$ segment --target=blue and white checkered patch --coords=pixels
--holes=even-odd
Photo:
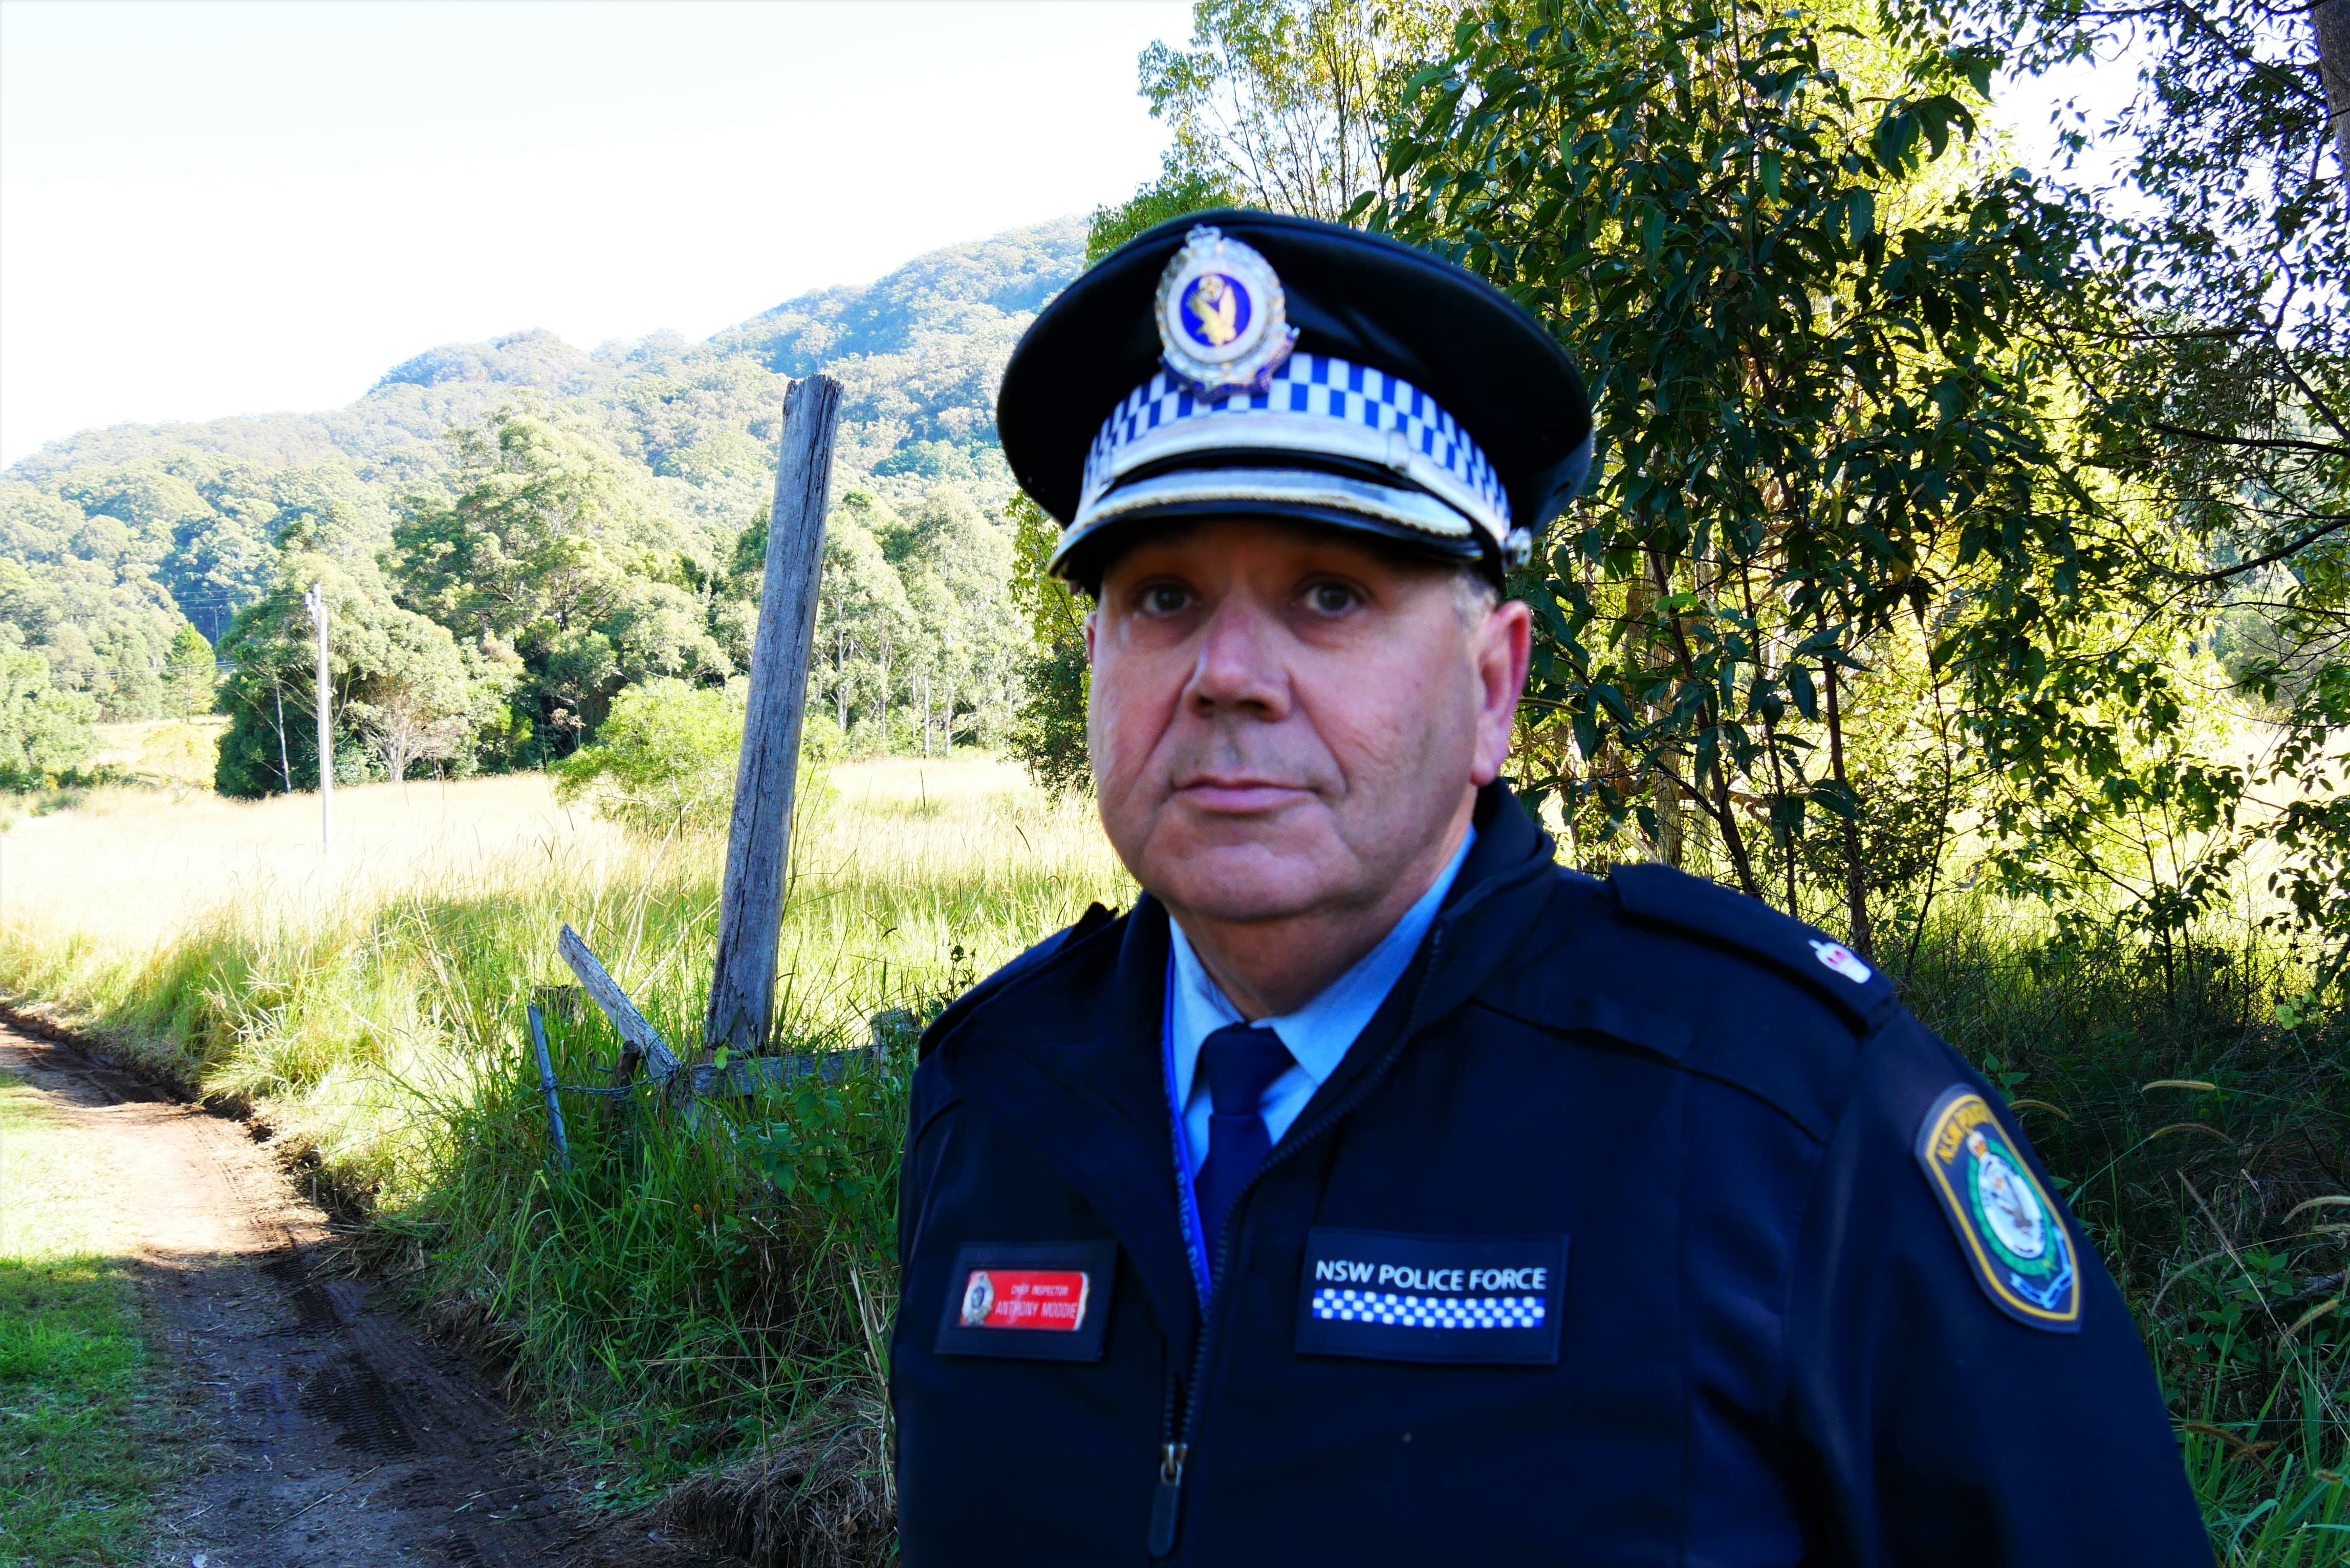
[[[1296,1350],[1302,1355],[1461,1365],[1556,1365],[1567,1310],[1564,1289],[1568,1239],[1559,1235],[1447,1237],[1319,1227],[1308,1231],[1297,1303]]]
[[[1498,543],[1511,529],[1507,493],[1481,448],[1433,399],[1403,379],[1332,356],[1295,353],[1273,372],[1266,390],[1202,397],[1183,378],[1163,369],[1128,396],[1106,421],[1088,453],[1076,528],[1081,528],[1120,478],[1141,465],[1189,452],[1256,450],[1341,457],[1385,467],[1454,508]]]
[[[1546,1307],[1541,1296],[1442,1297],[1364,1292],[1324,1288],[1315,1292],[1312,1308],[1315,1317],[1326,1321],[1377,1323],[1388,1325],[1440,1329],[1532,1328],[1543,1325]]]

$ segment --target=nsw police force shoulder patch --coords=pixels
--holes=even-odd
[[[1992,1303],[2021,1323],[2050,1332],[2078,1333],[2082,1311],[2078,1257],[2061,1210],[2050,1199],[1981,1094],[1962,1083],[1944,1092],[1923,1120],[1914,1149],[1918,1162],[1950,1220],[1961,1251]]]

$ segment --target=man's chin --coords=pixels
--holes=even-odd
[[[1188,917],[1239,925],[1275,921],[1307,914],[1331,902],[1335,889],[1325,857],[1301,849],[1283,850],[1279,846],[1250,845],[1187,847],[1158,857],[1159,867],[1145,867],[1139,880],[1163,901]]]

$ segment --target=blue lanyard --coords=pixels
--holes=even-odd
[[[1177,978],[1174,956],[1170,950],[1162,1013],[1161,1053],[1166,1097],[1172,1121],[1172,1136],[1179,1216],[1200,1299],[1204,1304],[1211,1296],[1211,1269],[1193,1179],[1184,1106],[1179,1101],[1172,1047],[1173,1005]]]

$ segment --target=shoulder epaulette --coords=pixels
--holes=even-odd
[[[1864,1034],[1873,1033],[1891,1018],[1900,1006],[1897,992],[1887,978],[1841,943],[1753,898],[1659,863],[1618,865],[1608,878],[1624,909],[1638,919],[1690,933],[1768,963],[1825,1002]]]
[[[960,996],[923,1030],[917,1049],[917,1060],[926,1059],[947,1033],[983,1001],[1050,960],[1057,953],[1084,940],[1115,921],[1118,915],[1097,901],[1091,903],[1075,924],[1051,935],[1021,953]]]

